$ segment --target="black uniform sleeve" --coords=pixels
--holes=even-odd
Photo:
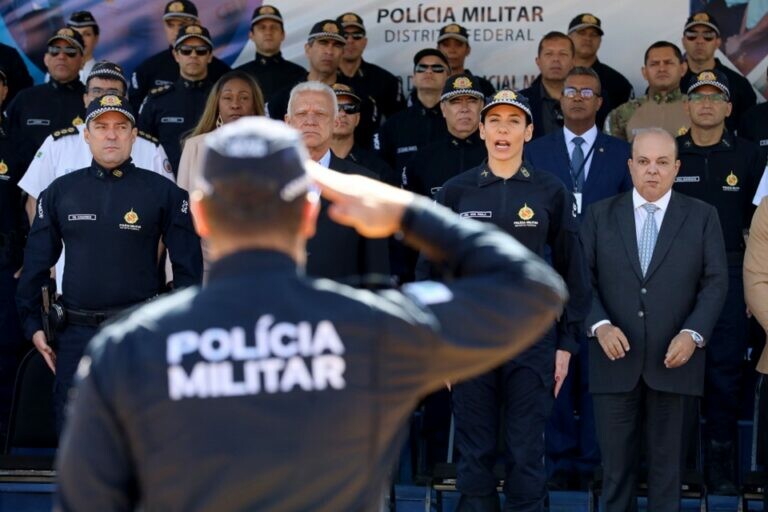
[[[138,129],[154,137],[159,138],[159,133],[155,124],[154,103],[150,97],[146,97],[140,105],[137,126]]]
[[[17,290],[17,305],[25,336],[29,340],[36,331],[42,330],[42,322],[40,316],[42,299],[41,292],[41,287],[48,283],[50,278],[50,268],[57,262],[63,247],[55,206],[56,197],[55,188],[49,186],[38,199],[36,215],[29,233],[24,255],[24,263]]]
[[[561,185],[553,197],[553,208],[548,237],[548,243],[552,250],[552,265],[564,279],[568,287],[570,297],[563,314],[557,323],[558,339],[557,348],[574,354],[578,352],[577,334],[583,332],[584,320],[589,312],[591,295],[591,289],[583,253],[579,239],[575,205],[573,196]]]
[[[374,135],[373,148],[377,153],[381,159],[385,161],[394,172],[389,176],[382,176],[382,181],[394,186],[400,186],[401,170],[396,168],[396,152],[395,145],[391,131],[392,131],[395,125],[388,119],[380,128],[378,132]]]
[[[10,103],[20,91],[33,85],[33,80],[29,73],[26,65],[17,50],[9,47],[7,54],[9,62],[8,71],[8,81],[9,91],[6,100],[6,104]]]
[[[147,76],[147,72],[145,64],[143,63],[137,67],[132,76],[129,91],[129,100],[136,110],[141,106],[149,91],[150,87],[150,81]]]
[[[400,309],[384,327],[385,339],[381,347],[380,376],[394,387],[419,378],[418,385],[424,393],[442,386],[445,381],[466,378],[494,367],[528,347],[549,327],[562,309],[567,293],[561,278],[541,259],[495,226],[461,218],[447,209],[420,197],[407,211],[402,225],[406,242],[420,250],[431,259],[449,269],[456,279],[449,283],[422,282],[405,285],[402,292],[393,302]]]
[[[163,230],[163,241],[168,250],[174,278],[174,287],[178,288],[200,284],[202,280],[202,256],[200,240],[195,231],[189,211],[189,202],[187,192],[176,186],[169,183],[168,213]]]

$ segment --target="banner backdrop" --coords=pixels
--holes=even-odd
[[[486,76],[496,87],[524,88],[538,73],[534,60],[539,39],[550,30],[567,31],[569,21],[577,14],[588,11],[601,18],[605,33],[599,55],[600,59],[623,73],[634,85],[636,93],[642,94],[646,86],[640,72],[645,48],[655,41],[664,39],[680,45],[684,22],[692,9],[706,8],[720,20],[724,45],[718,56],[724,63],[739,70],[763,93],[768,93],[765,76],[768,63],[768,31],[762,28],[766,2],[758,0],[703,0],[618,0],[614,2],[583,0],[577,4],[566,0],[481,0],[472,2],[441,0],[419,2],[403,0],[387,1],[362,0],[351,4],[347,1],[278,0],[273,2],[284,15],[286,35],[283,50],[285,57],[306,66],[303,46],[310,28],[316,22],[351,10],[363,16],[367,29],[368,45],[363,58],[402,76],[405,89],[409,89],[413,55],[421,48],[435,46],[439,27],[449,23],[458,23],[468,28],[472,50],[466,64],[474,73]],[[129,72],[145,58],[166,47],[161,20],[164,1],[118,0],[0,0],[0,41],[19,48],[24,54],[37,81],[43,77],[42,60],[48,35],[76,10],[90,10],[101,25],[101,36],[95,57],[119,61]],[[247,37],[251,13],[262,0],[197,0],[201,20],[214,36],[217,56],[234,66],[252,59],[255,49]]]

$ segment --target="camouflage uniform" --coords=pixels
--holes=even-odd
[[[637,130],[653,126],[658,126],[664,128],[674,137],[685,134],[690,126],[690,121],[684,107],[687,97],[677,89],[665,95],[658,93],[651,96],[646,94],[623,104],[612,111],[605,122],[604,131],[611,135],[631,142]]]

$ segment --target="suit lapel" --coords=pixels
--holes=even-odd
[[[678,195],[673,191],[668,207],[668,211],[665,213],[651,260],[648,267],[645,278],[647,280],[659,266],[664,259],[671,246],[687,215],[687,208],[683,203]]]
[[[598,134],[594,144],[594,150],[592,151],[590,167],[584,186],[584,192],[597,188],[597,182],[599,182],[601,178],[601,173],[598,171],[601,167],[604,156],[605,148],[605,139],[602,133],[598,132]]]
[[[624,244],[628,260],[639,280],[642,281],[643,279],[639,258],[632,196],[632,192],[626,192],[617,204],[616,221],[618,225],[617,229]]]
[[[573,191],[575,187],[574,186],[572,176],[570,170],[570,158],[567,147],[564,130],[561,127],[557,140],[558,149],[555,157],[556,161],[559,165],[558,168],[561,169],[566,179],[565,182],[570,183],[569,191]]]

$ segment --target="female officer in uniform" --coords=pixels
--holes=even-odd
[[[571,297],[565,312],[556,325],[538,343],[518,357],[481,376],[456,384],[452,390],[456,430],[456,444],[460,453],[457,487],[461,494],[458,510],[499,510],[494,472],[499,424],[502,428],[504,448],[506,509],[517,511],[539,511],[545,509],[546,479],[544,464],[544,429],[553,401],[566,375],[570,356],[577,348],[574,337],[588,311],[590,300],[589,284],[580,246],[572,196],[552,173],[533,169],[523,161],[523,145],[532,138],[531,113],[527,98],[510,90],[501,90],[481,111],[480,137],[484,140],[488,153],[487,161],[449,180],[437,195],[437,201],[451,208],[462,216],[494,223],[513,235],[530,250],[548,259],[566,281]]]

